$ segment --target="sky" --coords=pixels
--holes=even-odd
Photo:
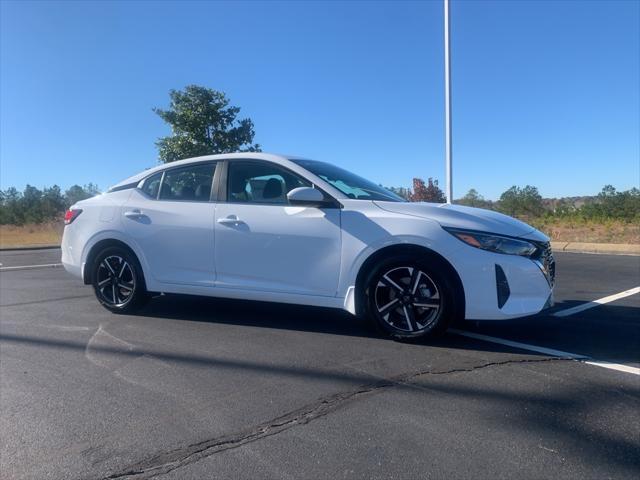
[[[385,186],[410,186],[413,177],[435,177],[444,189],[444,108],[443,5],[441,1],[366,1],[104,2],[0,1],[0,187],[48,186],[96,183],[103,189],[158,162],[155,140],[171,132],[151,108],[168,106],[168,91],[195,84],[221,90],[255,123],[255,140],[267,152],[293,154],[335,163]],[[517,1],[451,0],[453,104],[453,186],[455,199],[474,188],[491,200],[513,185],[535,185],[544,197],[597,194],[606,183],[624,191],[640,184],[640,1]]]

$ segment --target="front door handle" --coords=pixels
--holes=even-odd
[[[229,215],[229,216],[217,220],[217,223],[224,225],[237,225],[235,226],[245,223],[236,216],[237,215]]]

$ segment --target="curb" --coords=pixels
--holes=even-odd
[[[573,242],[556,242],[552,241],[551,244],[553,250],[557,252],[582,253],[601,254],[624,255],[640,255],[640,245],[630,244],[615,244],[595,243]]]
[[[8,251],[31,250],[57,249],[62,247],[58,244],[38,244],[34,245],[19,245],[3,247],[0,247],[0,251]]]

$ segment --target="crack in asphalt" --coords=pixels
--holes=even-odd
[[[87,294],[78,295],[63,297],[46,299],[23,302],[4,304],[0,305],[0,307],[7,308],[9,307],[24,306],[53,302],[80,299],[87,298],[91,298],[91,295]]]
[[[377,381],[352,390],[324,397],[310,404],[261,424],[232,433],[175,449],[167,452],[161,453],[102,478],[106,480],[129,479],[146,479],[167,473],[223,451],[240,447],[244,445],[285,431],[299,425],[304,425],[316,419],[324,416],[360,397],[394,387],[403,386],[411,386],[411,381],[426,375],[445,375],[470,372],[491,367],[528,363],[537,363],[576,360],[572,358],[554,357],[515,359],[483,363],[483,364],[440,371],[424,370]]]

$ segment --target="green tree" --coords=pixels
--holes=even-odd
[[[472,188],[467,192],[468,193],[456,202],[457,203],[463,205],[474,207],[482,208],[486,208],[489,202],[486,201],[482,195],[480,195],[476,189]]]
[[[502,194],[499,201],[499,209],[512,216],[536,217],[542,215],[544,208],[541,196],[536,187],[528,185],[522,188],[513,186]]]
[[[229,101],[223,92],[195,85],[189,85],[183,90],[170,90],[170,105],[168,110],[156,108],[152,110],[171,126],[172,135],[160,138],[156,143],[161,161],[165,163],[191,157],[219,153],[226,153],[240,151],[260,151],[260,145],[252,143],[255,134],[253,122],[248,118],[237,120],[241,108],[229,105]]]
[[[98,186],[92,183],[89,183],[83,187],[77,184],[70,187],[64,194],[65,206],[68,207],[80,201],[85,199],[90,198],[100,193]]]
[[[7,190],[0,192],[0,224],[9,224],[20,225],[24,223],[24,213],[20,207],[22,194],[14,187],[7,188]]]
[[[90,183],[84,185],[83,188],[87,194],[91,196],[92,197],[100,194],[101,192],[97,184],[95,184],[90,182]]]
[[[64,212],[66,206],[64,197],[59,186],[55,185],[51,187],[43,189],[40,208],[40,212],[42,219],[52,219]]]
[[[633,188],[627,191],[619,192],[611,185],[606,185],[598,195],[595,201],[585,205],[579,210],[583,217],[588,218],[613,218],[631,221],[640,219],[640,190],[637,188]]]
[[[21,205],[20,206],[24,214],[24,221],[30,223],[42,223],[43,217],[41,209],[42,191],[35,187],[27,184],[20,200]]]
[[[519,200],[519,194],[520,190],[518,186],[513,186],[501,194],[499,201],[499,208],[505,213],[512,216],[516,215],[519,211],[520,207]]]

